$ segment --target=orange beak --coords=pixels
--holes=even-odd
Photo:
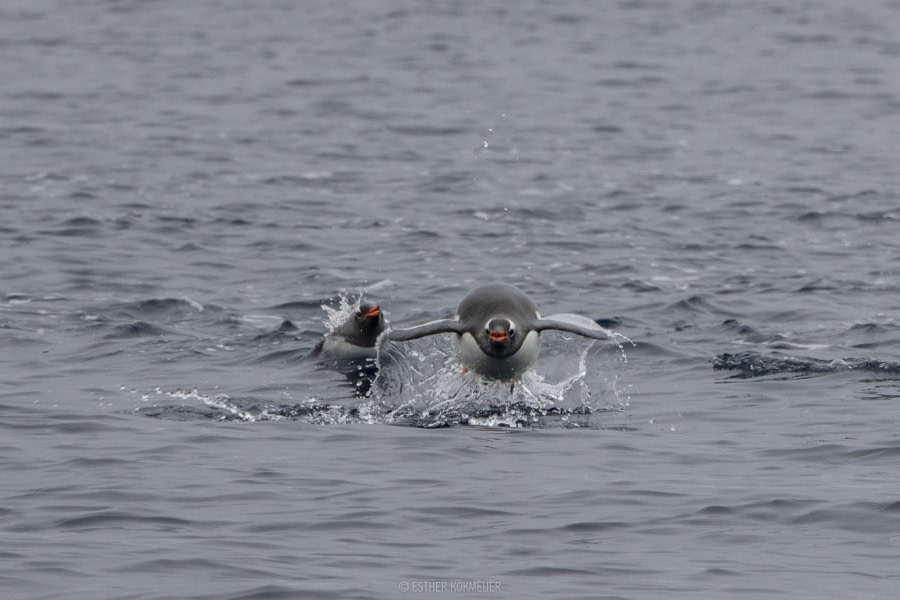
[[[496,341],[501,341],[505,340],[509,338],[509,334],[504,331],[499,331],[495,332],[490,332],[489,335],[490,339]]]
[[[376,306],[375,306],[365,313],[362,315],[365,317],[378,317],[381,313],[380,307]]]

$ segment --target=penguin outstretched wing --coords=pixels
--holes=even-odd
[[[556,330],[575,334],[594,339],[609,339],[613,336],[612,332],[602,327],[592,320],[586,317],[579,315],[567,313],[562,313],[543,318],[539,317],[534,321],[532,326],[536,331]]]
[[[392,329],[387,332],[387,338],[392,341],[408,341],[432,335],[443,333],[454,333],[461,334],[466,330],[462,323],[456,320],[446,319],[441,319],[405,329]]]

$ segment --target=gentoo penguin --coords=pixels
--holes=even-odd
[[[546,318],[541,317],[533,300],[526,293],[511,285],[500,283],[492,283],[477,288],[465,296],[459,304],[455,318],[434,321],[410,328],[388,330],[388,339],[392,341],[406,341],[441,333],[452,333],[456,349],[463,366],[487,378],[507,381],[515,379],[533,364],[539,353],[541,331],[558,330],[594,339],[608,339],[611,333],[589,319],[575,315],[556,315]]]
[[[333,332],[318,343],[306,358],[322,360],[349,361],[370,359],[374,360],[377,355],[376,344],[378,336],[385,330],[385,319],[379,306],[367,303],[361,303],[356,311],[345,321],[336,327]]]

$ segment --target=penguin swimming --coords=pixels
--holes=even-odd
[[[367,397],[378,371],[377,357],[378,353],[377,345],[379,336],[385,331],[387,324],[382,311],[378,305],[362,302],[356,310],[344,321],[335,327],[331,334],[322,339],[303,359],[316,361],[320,366],[342,372],[354,389],[357,397]]]
[[[342,323],[337,326],[332,333],[319,342],[306,357],[311,359],[345,361],[370,359],[374,360],[377,356],[376,343],[378,338],[386,328],[386,323],[381,309],[378,305],[367,303],[361,303],[356,311]]]
[[[465,296],[460,303],[454,319],[443,319],[404,329],[389,330],[387,336],[390,341],[402,342],[442,333],[452,333],[455,347],[462,365],[486,378],[507,381],[515,379],[529,368],[536,360],[540,350],[541,332],[548,330],[564,331],[593,339],[610,339],[611,333],[587,318],[577,315],[563,314],[542,318],[538,312],[535,302],[521,290],[511,285],[500,283],[492,283],[477,288]]]

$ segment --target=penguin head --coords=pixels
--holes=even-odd
[[[373,330],[384,323],[384,319],[380,307],[374,304],[362,303],[357,310],[353,318],[359,325],[362,330]]]
[[[365,346],[373,346],[377,338],[384,330],[385,324],[383,313],[378,305],[366,303],[362,303],[345,324],[335,332],[343,336],[353,344]]]
[[[521,347],[523,338],[517,330],[514,322],[507,317],[493,317],[484,326],[483,335],[476,336],[483,351],[490,356],[499,357],[507,357],[513,354]]]

